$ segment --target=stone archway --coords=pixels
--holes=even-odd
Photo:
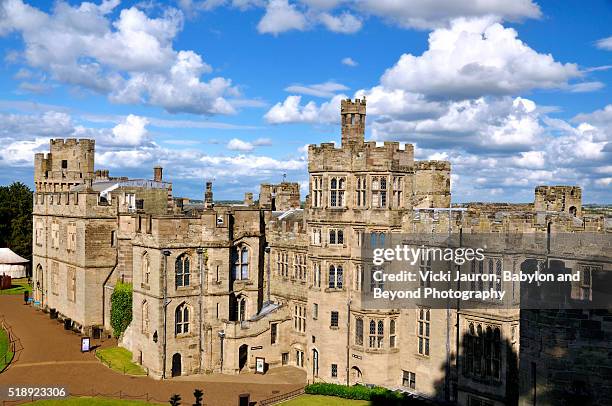
[[[362,372],[359,367],[355,366],[353,366],[350,371],[350,378],[351,384],[362,384],[363,382]]]

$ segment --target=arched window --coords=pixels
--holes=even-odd
[[[148,303],[145,299],[142,303],[142,312],[141,310],[142,315],[142,319],[141,332],[144,334],[148,334],[149,330],[149,310]]]
[[[342,289],[343,285],[343,270],[342,266],[330,265],[328,279],[329,284],[328,285],[330,289]]]
[[[182,287],[189,286],[190,282],[190,260],[188,254],[183,254],[176,259],[175,268],[175,282],[176,288]]]
[[[501,363],[501,334],[499,328],[495,328],[493,335],[492,361],[492,377],[495,379],[500,379]]]
[[[384,322],[380,319],[377,324],[377,345],[378,349],[383,347],[384,335]]]
[[[234,247],[232,256],[233,262],[233,277],[235,281],[240,279],[245,280],[249,278],[249,250],[247,246]]]
[[[376,345],[376,323],[374,320],[370,320],[369,327],[369,347],[373,349]]]
[[[345,204],[344,198],[345,190],[345,179],[340,177],[339,178],[333,177],[330,181],[330,207],[343,207]]]
[[[363,320],[361,317],[357,317],[359,318],[356,318],[355,337],[355,344],[358,345],[363,345]]]
[[[245,297],[241,296],[242,297],[239,297],[237,301],[238,307],[238,321],[244,321],[246,320],[247,308],[247,301]]]
[[[372,208],[385,208],[387,205],[387,178],[383,176],[384,177],[374,177],[372,180]]]
[[[176,307],[175,314],[175,334],[184,334],[189,332],[189,328],[190,314],[189,307],[185,302],[180,305]]]
[[[501,291],[502,285],[502,261],[499,257],[496,261],[496,278],[497,276],[496,285],[496,289],[497,291]]]
[[[390,321],[389,330],[390,344],[390,348],[395,348],[396,346],[396,323],[395,319],[391,319]]]
[[[150,281],[150,263],[149,258],[147,253],[146,252],[143,254],[142,261],[142,282],[146,285],[148,285]]]

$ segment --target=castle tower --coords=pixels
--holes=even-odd
[[[36,191],[43,192],[53,192],[68,191],[72,186],[83,183],[87,179],[92,179],[94,176],[94,165],[95,141],[87,139],[50,139],[50,152],[47,154],[39,153],[35,155],[34,178]]]
[[[364,141],[366,114],[366,100],[365,97],[362,99],[355,99],[354,103],[351,99],[342,100],[341,103],[342,147],[353,145],[361,145]]]
[[[204,207],[207,208],[212,208],[213,206],[213,199],[212,182],[208,181],[207,183],[206,181],[206,188],[204,198]]]

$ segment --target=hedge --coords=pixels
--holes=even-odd
[[[132,294],[133,290],[131,284],[117,282],[114,288],[114,290],[111,296],[111,325],[113,329],[113,334],[115,338],[118,338],[126,329],[132,320]]]
[[[407,395],[403,393],[394,391],[380,387],[368,387],[360,385],[350,386],[326,383],[316,383],[306,386],[305,391],[308,394],[333,396],[347,399],[371,401],[373,405],[422,405],[426,403],[419,400],[411,398]]]

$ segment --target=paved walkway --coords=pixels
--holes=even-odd
[[[179,393],[183,400],[183,404],[193,404],[193,390],[198,387],[204,391],[204,403],[209,406],[238,405],[238,395],[242,393],[251,393],[251,401],[257,401],[298,389],[305,385],[305,373],[297,368],[287,367],[272,369],[265,376],[252,374],[243,374],[236,376],[214,374],[175,378],[170,380],[161,381],[146,377],[136,377],[124,375],[111,370],[96,360],[94,353],[80,353],[80,337],[75,333],[64,330],[62,324],[50,319],[48,315],[24,304],[21,296],[8,296],[0,296],[0,314],[12,328],[13,332],[21,341],[24,350],[19,352],[7,370],[0,374],[0,385],[13,384],[34,386],[65,385],[72,394],[87,394],[96,393],[109,394],[122,392],[122,396],[132,397],[148,393],[149,397],[166,404],[172,394]],[[101,347],[112,345],[113,340],[106,340]]]

